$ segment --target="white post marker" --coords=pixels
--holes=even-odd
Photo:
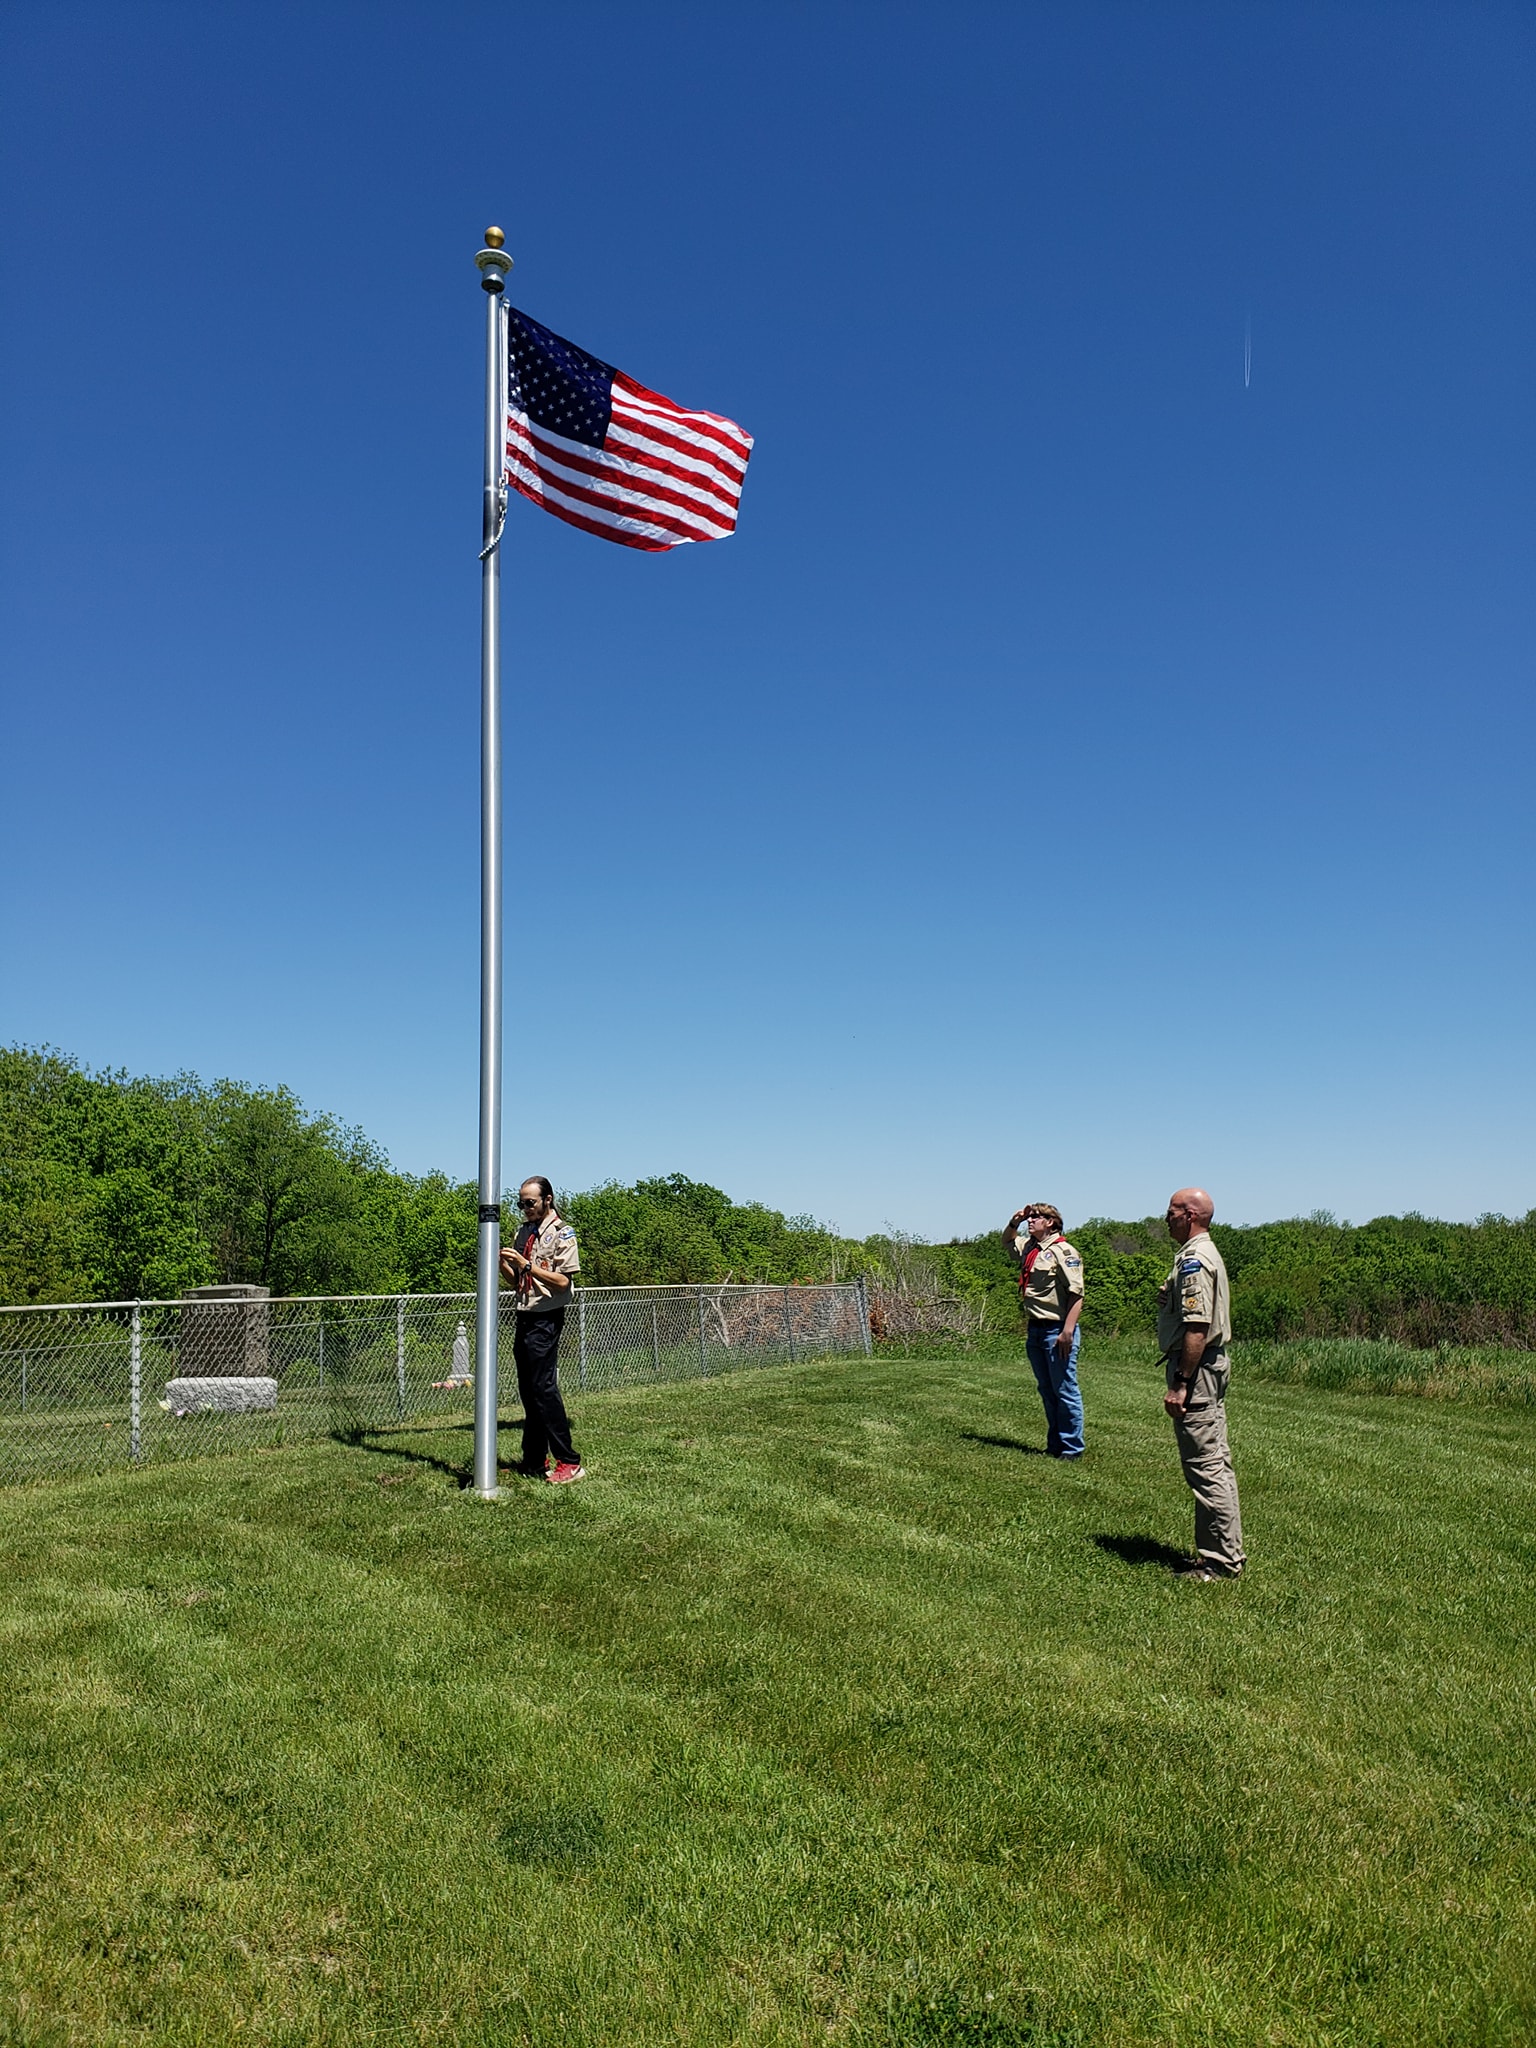
[[[507,503],[503,483],[506,396],[504,286],[512,265],[501,230],[493,225],[475,259],[487,297],[483,500],[481,708],[481,943],[478,1222],[475,1385],[474,1492],[485,1501],[498,1498],[498,1414],[497,1347],[500,1299],[502,1052],[502,872],[499,546]]]
[[[135,1302],[131,1314],[130,1335],[130,1459],[139,1461],[141,1454],[141,1384],[142,1370],[141,1311],[139,1303]]]

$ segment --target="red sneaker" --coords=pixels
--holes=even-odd
[[[567,1484],[583,1479],[586,1475],[583,1466],[579,1463],[562,1462],[556,1464],[548,1476],[550,1484]]]

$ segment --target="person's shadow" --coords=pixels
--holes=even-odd
[[[1156,1538],[1143,1534],[1130,1535],[1096,1533],[1090,1538],[1096,1546],[1132,1566],[1148,1566],[1170,1571],[1188,1567],[1190,1560],[1188,1553],[1182,1552]]]
[[[964,1440],[983,1446],[1003,1449],[1026,1455],[1048,1455],[1042,1447],[1005,1436],[984,1434],[964,1430],[959,1433]]]

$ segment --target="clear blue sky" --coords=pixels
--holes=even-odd
[[[471,258],[488,220],[507,229],[517,304],[649,385],[740,419],[758,440],[735,539],[654,558],[605,545],[513,500],[505,555],[511,939],[507,1166],[576,1186],[674,1169],[853,1230],[971,1231],[1042,1195],[1073,1215],[1146,1213],[1196,1179],[1233,1221],[1308,1211],[1521,1212],[1536,1203],[1532,767],[1536,13],[1526,6],[357,7],[10,6],[3,21],[4,788],[0,1040],[53,1043],[92,1064],[283,1083],[378,1138],[402,1168],[475,1168],[478,575],[482,300]]]

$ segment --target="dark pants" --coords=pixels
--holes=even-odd
[[[520,1399],[525,1410],[521,1463],[525,1470],[542,1471],[547,1452],[559,1463],[580,1463],[571,1441],[569,1422],[557,1380],[558,1345],[566,1311],[562,1308],[543,1312],[517,1312],[513,1348]]]

